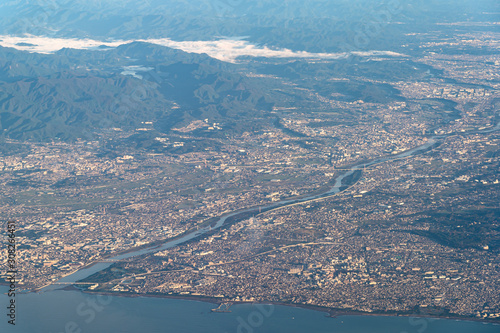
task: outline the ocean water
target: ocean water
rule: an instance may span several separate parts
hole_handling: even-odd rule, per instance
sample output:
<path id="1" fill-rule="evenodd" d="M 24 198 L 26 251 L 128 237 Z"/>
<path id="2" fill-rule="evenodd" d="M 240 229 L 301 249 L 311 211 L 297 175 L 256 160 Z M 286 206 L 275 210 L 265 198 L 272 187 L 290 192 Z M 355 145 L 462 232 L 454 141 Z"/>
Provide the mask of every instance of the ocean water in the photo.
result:
<path id="1" fill-rule="evenodd" d="M 0 305 L 4 313 L 1 317 L 0 332 L 36 333 L 34 332 L 53 333 L 69 332 L 74 333 L 92 332 L 96 333 L 163 332 L 182 333 L 186 332 L 219 333 L 223 332 L 246 333 L 268 332 L 307 333 L 439 333 L 447 332 L 460 333 L 500 333 L 500 325 L 477 322 L 438 319 L 379 316 L 340 316 L 336 318 L 329 318 L 323 312 L 284 306 L 243 304 L 232 306 L 229 313 L 213 313 L 214 304 L 188 300 L 136 297 L 114 297 L 90 295 L 75 291 L 67 291 L 57 290 L 40 293 L 16 294 L 16 326 L 8 325 L 7 308 L 9 298 L 4 294 L 8 288 L 1 286 Z"/>

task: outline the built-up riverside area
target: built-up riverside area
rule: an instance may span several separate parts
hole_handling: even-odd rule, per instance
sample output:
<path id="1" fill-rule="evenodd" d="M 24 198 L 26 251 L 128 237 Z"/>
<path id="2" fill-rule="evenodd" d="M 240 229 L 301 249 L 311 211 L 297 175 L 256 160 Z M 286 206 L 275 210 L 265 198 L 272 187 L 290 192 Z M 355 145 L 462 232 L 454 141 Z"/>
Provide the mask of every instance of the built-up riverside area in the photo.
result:
<path id="1" fill-rule="evenodd" d="M 167 135 L 158 133 L 153 139 L 166 150 L 162 153 L 125 145 L 111 145 L 134 134 L 154 133 L 151 122 L 131 132 L 116 128 L 91 141 L 38 143 L 7 141 L 18 150 L 0 157 L 0 215 L 17 220 L 19 287 L 29 290 L 39 289 L 83 267 L 124 251 L 171 238 L 202 227 L 211 219 L 242 208 L 263 206 L 289 198 L 298 198 L 331 187 L 335 178 L 349 166 L 393 155 L 421 145 L 439 134 L 438 144 L 426 152 L 362 167 L 356 179 L 338 195 L 255 214 L 210 232 L 204 236 L 171 249 L 118 262 L 106 270 L 86 279 L 88 291 L 141 295 L 193 297 L 224 302 L 272 302 L 328 308 L 340 312 L 415 314 L 496 320 L 500 318 L 499 201 L 500 131 L 489 131 L 499 122 L 498 56 L 445 56 L 431 52 L 419 62 L 444 69 L 451 76 L 471 83 L 490 82 L 481 88 L 431 79 L 420 82 L 384 82 L 400 90 L 404 100 L 385 103 L 348 102 L 317 95 L 317 102 L 327 108 L 346 111 L 345 115 L 338 112 L 308 112 L 277 105 L 273 111 L 281 126 L 224 138 L 208 137 L 208 148 L 190 150 L 193 129 L 224 132 L 224 126 L 209 119 L 196 121 Z M 7 251 L 1 251 L 1 262 L 7 262 Z"/>

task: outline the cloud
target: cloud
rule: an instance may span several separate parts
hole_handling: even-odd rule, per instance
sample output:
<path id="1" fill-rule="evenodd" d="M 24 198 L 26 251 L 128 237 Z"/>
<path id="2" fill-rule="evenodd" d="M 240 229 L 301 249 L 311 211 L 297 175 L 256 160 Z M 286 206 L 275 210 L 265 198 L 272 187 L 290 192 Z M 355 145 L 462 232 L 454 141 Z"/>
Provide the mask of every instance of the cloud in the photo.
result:
<path id="1" fill-rule="evenodd" d="M 327 59 L 339 59 L 347 57 L 349 53 L 314 53 L 303 51 L 295 51 L 288 49 L 271 49 L 265 46 L 258 46 L 250 43 L 240 38 L 234 39 L 221 39 L 213 41 L 176 41 L 166 38 L 160 39 L 142 39 L 138 41 L 169 47 L 191 53 L 204 53 L 214 58 L 222 61 L 236 63 L 240 57 L 290 58 Z M 76 39 L 56 38 L 33 36 L 28 35 L 24 37 L 6 36 L 0 35 L 0 45 L 6 47 L 10 47 L 29 52 L 44 53 L 52 53 L 61 50 L 62 48 L 83 49 L 96 49 L 100 46 L 115 47 L 132 42 L 135 40 L 105 42 L 88 39 Z M 354 52 L 350 53 L 359 56 L 363 57 L 378 56 L 382 56 L 401 57 L 405 55 L 389 51 L 368 51 L 364 52 Z"/>
<path id="2" fill-rule="evenodd" d="M 110 47 L 115 47 L 129 42 L 122 41 L 104 42 L 88 39 L 75 39 L 61 38 L 41 37 L 29 35 L 22 37 L 0 35 L 0 46 L 9 47 L 28 52 L 48 54 L 56 52 L 64 48 L 79 49 L 93 49 L 103 45 Z"/>

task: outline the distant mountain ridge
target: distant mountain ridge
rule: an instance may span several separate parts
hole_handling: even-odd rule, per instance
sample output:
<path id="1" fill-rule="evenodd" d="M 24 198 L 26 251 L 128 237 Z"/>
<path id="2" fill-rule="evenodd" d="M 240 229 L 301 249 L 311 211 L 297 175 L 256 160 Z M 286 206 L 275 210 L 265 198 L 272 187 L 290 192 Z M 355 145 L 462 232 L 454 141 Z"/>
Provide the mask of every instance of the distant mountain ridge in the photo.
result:
<path id="1" fill-rule="evenodd" d="M 476 21 L 495 22 L 495 16 L 490 14 L 500 11 L 500 4 L 494 0 L 472 1 L 466 0 L 423 0 L 416 2 L 411 1 L 323 0 L 263 0 L 259 1 L 227 0 L 173 0 L 169 1 L 149 0 L 144 2 L 122 1 L 55 0 L 46 2 L 8 1 L 0 4 L 0 34 L 25 34 L 83 38 L 87 37 L 125 39 L 170 38 L 177 40 L 213 40 L 221 36 L 248 36 L 251 43 L 310 52 L 341 52 L 346 43 L 358 49 L 373 49 L 399 51 L 407 33 L 432 29 L 438 23 Z M 353 40 L 361 32 L 365 33 L 366 45 L 354 45 Z M 451 34 L 461 30 L 459 26 L 452 27 L 440 26 L 440 30 Z"/>
<path id="2" fill-rule="evenodd" d="M 241 118 L 269 108 L 270 104 L 265 99 L 262 89 L 235 72 L 230 70 L 230 66 L 204 55 L 194 54 L 146 43 L 135 42 L 107 51 L 92 51 L 64 49 L 52 55 L 33 54 L 0 47 L 0 126 L 4 136 L 17 139 L 47 140 L 56 138 L 67 140 L 83 137 L 92 131 L 114 127 L 134 128 L 145 122 L 157 122 L 160 131 L 167 131 L 174 126 L 186 124 L 195 119 L 206 118 L 220 122 L 236 117 Z M 144 79 L 122 74 L 123 68 L 132 65 L 154 68 L 141 73 Z"/>

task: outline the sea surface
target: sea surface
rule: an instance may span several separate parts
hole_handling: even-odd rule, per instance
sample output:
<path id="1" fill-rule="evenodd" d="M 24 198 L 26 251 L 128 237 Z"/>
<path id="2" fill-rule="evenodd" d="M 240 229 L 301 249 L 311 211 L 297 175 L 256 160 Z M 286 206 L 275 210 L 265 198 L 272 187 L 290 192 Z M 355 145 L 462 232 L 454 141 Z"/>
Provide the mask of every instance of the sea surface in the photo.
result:
<path id="1" fill-rule="evenodd" d="M 9 299 L 5 293 L 8 287 L 0 286 L 0 306 L 3 310 L 0 325 L 0 332 L 37 333 L 58 333 L 62 332 L 81 333 L 87 332 L 98 333 L 161 332 L 184 333 L 220 333 L 224 332 L 247 333 L 267 332 L 308 333 L 442 333 L 450 332 L 457 333 L 500 333 L 500 325 L 477 322 L 440 319 L 379 316 L 340 316 L 336 318 L 328 318 L 325 313 L 311 310 L 284 306 L 244 304 L 232 306 L 229 313 L 215 313 L 210 311 L 216 306 L 209 303 L 188 300 L 142 297 L 101 296 L 85 294 L 79 291 L 52 290 L 47 292 L 16 295 L 16 326 L 8 325 L 7 308 Z"/>

